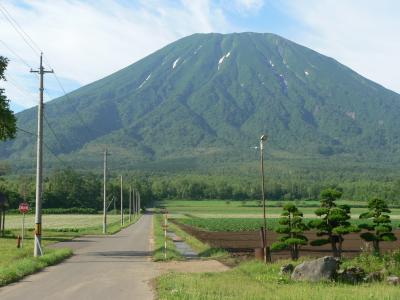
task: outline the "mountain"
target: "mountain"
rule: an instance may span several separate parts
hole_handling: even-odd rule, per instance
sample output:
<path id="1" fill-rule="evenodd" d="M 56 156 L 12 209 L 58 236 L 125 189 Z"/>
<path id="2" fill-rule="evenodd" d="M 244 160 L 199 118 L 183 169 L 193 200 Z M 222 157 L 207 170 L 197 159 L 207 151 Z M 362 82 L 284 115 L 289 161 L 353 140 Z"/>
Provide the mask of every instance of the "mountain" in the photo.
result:
<path id="1" fill-rule="evenodd" d="M 47 146 L 62 159 L 79 165 L 101 166 L 103 148 L 107 146 L 121 167 L 169 163 L 173 166 L 217 163 L 254 161 L 255 153 L 249 147 L 257 145 L 260 134 L 269 134 L 268 149 L 272 156 L 281 159 L 288 157 L 296 159 L 321 159 L 330 158 L 366 161 L 398 162 L 400 145 L 400 95 L 393 92 L 363 77 L 337 61 L 274 34 L 247 33 L 217 34 L 193 34 L 174 42 L 139 61 L 109 76 L 74 91 L 65 96 L 46 103 L 46 117 L 57 136 L 57 140 L 45 123 L 45 138 Z M 35 154 L 35 137 L 21 131 L 15 140 L 0 144 L 0 157 L 19 167 L 33 166 Z M 29 131 L 36 131 L 36 107 L 17 114 L 18 126 Z"/>

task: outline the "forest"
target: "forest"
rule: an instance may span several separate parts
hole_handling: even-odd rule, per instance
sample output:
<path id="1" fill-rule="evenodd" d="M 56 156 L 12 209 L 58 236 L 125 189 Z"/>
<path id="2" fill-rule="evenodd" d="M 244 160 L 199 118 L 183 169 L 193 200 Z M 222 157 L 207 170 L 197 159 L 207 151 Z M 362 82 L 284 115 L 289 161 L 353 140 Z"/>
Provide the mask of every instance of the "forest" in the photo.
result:
<path id="1" fill-rule="evenodd" d="M 184 174 L 166 175 L 161 173 L 157 174 L 153 173 L 122 173 L 123 179 L 124 201 L 128 204 L 130 187 L 140 192 L 143 205 L 155 200 L 172 199 L 189 199 L 200 200 L 205 199 L 238 200 L 256 200 L 261 198 L 260 178 L 256 176 L 247 176 L 208 174 Z M 391 180 L 385 176 L 363 179 L 328 177 L 317 181 L 306 176 L 302 177 L 272 177 L 266 176 L 266 193 L 267 199 L 275 201 L 306 200 L 313 200 L 318 199 L 320 192 L 326 188 L 335 188 L 343 192 L 343 199 L 349 200 L 366 201 L 374 197 L 378 197 L 385 200 L 390 205 L 400 205 L 400 180 Z M 71 169 L 60 169 L 48 173 L 44 180 L 43 208 L 89 208 L 101 210 L 103 201 L 103 178 L 101 174 L 77 172 Z M 9 209 L 17 208 L 20 202 L 25 201 L 33 205 L 35 200 L 35 177 L 23 175 L 4 176 L 0 177 L 0 191 L 7 195 Z M 107 188 L 107 195 L 108 201 L 112 201 L 113 197 L 119 201 L 120 197 L 120 174 L 112 172 L 108 175 Z"/>

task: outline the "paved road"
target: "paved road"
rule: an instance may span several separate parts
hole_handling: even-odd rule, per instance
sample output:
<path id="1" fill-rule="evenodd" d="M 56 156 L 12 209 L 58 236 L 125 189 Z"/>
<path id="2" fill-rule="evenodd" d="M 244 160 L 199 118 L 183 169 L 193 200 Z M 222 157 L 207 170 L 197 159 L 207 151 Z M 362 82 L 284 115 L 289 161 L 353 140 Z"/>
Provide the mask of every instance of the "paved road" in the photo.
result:
<path id="1" fill-rule="evenodd" d="M 102 237 L 83 237 L 63 244 L 62 246 L 70 246 L 75 249 L 75 256 L 56 266 L 50 267 L 39 273 L 28 277 L 19 282 L 0 289 L 0 299 L 4 300 L 13 299 L 23 299 L 36 300 L 49 299 L 54 300 L 109 299 L 115 300 L 122 299 L 136 299 L 140 300 L 153 299 L 154 295 L 150 283 L 151 279 L 158 275 L 159 271 L 155 263 L 151 262 L 150 257 L 151 253 L 149 240 L 151 231 L 152 215 L 144 215 L 137 223 L 112 236 Z"/>

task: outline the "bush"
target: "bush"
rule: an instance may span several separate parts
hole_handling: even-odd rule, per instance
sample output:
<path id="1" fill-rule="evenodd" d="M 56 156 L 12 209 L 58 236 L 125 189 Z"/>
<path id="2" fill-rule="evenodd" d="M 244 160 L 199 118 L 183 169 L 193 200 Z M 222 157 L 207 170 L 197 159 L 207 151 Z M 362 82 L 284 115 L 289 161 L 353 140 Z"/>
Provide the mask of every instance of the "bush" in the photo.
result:
<path id="1" fill-rule="evenodd" d="M 46 208 L 42 209 L 42 214 L 98 214 L 98 210 L 91 208 L 83 208 L 74 207 L 70 208 Z M 19 210 L 17 209 L 11 209 L 6 212 L 9 214 L 20 214 Z M 34 214 L 36 210 L 32 209 L 31 208 L 28 214 Z"/>

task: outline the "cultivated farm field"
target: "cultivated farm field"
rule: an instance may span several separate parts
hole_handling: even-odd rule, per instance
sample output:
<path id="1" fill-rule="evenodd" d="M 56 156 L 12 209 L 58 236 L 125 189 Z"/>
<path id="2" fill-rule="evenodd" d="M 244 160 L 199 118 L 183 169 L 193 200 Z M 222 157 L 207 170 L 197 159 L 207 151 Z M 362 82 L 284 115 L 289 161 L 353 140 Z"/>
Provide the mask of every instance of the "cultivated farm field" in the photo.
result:
<path id="1" fill-rule="evenodd" d="M 157 203 L 157 206 L 165 208 L 172 217 L 177 217 L 182 218 L 189 217 L 212 218 L 261 218 L 263 212 L 259 201 L 219 200 L 165 200 Z M 279 218 L 282 211 L 282 206 L 288 202 L 296 204 L 303 213 L 306 218 L 315 218 L 314 212 L 319 205 L 319 200 L 311 201 L 267 201 L 267 217 L 272 218 Z M 359 215 L 366 211 L 366 202 L 357 201 L 337 200 L 337 205 L 346 204 L 352 207 L 351 212 L 352 219 L 358 219 Z M 391 219 L 400 219 L 400 207 L 391 208 Z"/>
<path id="2" fill-rule="evenodd" d="M 184 224 L 204 230 L 213 232 L 224 231 L 234 232 L 243 231 L 252 231 L 259 230 L 263 225 L 263 218 L 216 218 L 183 218 L 177 219 L 179 222 Z M 279 218 L 267 218 L 267 226 L 268 230 L 275 230 L 279 225 Z M 350 222 L 357 225 L 365 222 L 366 221 L 358 219 L 354 219 Z M 395 220 L 392 224 L 394 228 L 399 228 L 400 224 L 400 220 Z"/>
<path id="3" fill-rule="evenodd" d="M 42 215 L 42 223 L 43 229 L 55 229 L 59 230 L 92 228 L 101 226 L 103 221 L 103 215 L 100 214 L 96 215 L 90 214 L 86 215 L 78 214 L 63 214 L 59 215 L 53 214 L 47 215 Z M 20 229 L 22 222 L 22 215 L 6 215 L 6 228 L 11 230 L 16 229 Z M 34 229 L 34 214 L 29 214 L 25 216 L 25 225 L 27 229 Z M 120 221 L 120 215 L 109 214 L 107 217 L 108 223 L 114 223 Z"/>

